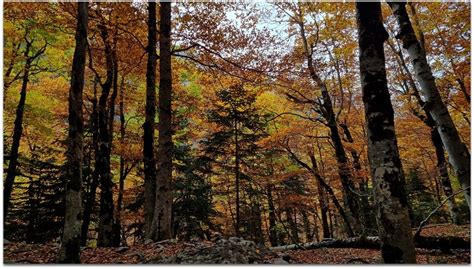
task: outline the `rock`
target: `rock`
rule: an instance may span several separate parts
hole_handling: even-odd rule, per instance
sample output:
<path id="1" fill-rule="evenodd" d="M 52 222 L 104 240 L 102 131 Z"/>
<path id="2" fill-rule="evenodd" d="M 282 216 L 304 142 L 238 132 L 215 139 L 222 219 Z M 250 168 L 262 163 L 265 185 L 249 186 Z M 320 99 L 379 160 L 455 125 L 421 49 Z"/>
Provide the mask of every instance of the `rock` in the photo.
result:
<path id="1" fill-rule="evenodd" d="M 196 243 L 194 246 L 186 248 L 186 249 L 174 256 L 166 257 L 159 256 L 150 260 L 150 263 L 173 264 L 249 264 L 261 262 L 262 258 L 254 242 L 235 237 L 227 239 L 221 238 L 212 245 L 200 243 Z"/>
<path id="2" fill-rule="evenodd" d="M 153 244 L 156 244 L 154 245 L 167 244 L 173 244 L 177 243 L 177 240 L 175 239 L 168 239 L 160 241 L 159 241 Z"/>
<path id="3" fill-rule="evenodd" d="M 281 258 L 278 258 L 274 260 L 270 263 L 273 264 L 289 264 L 289 263 Z"/>
<path id="4" fill-rule="evenodd" d="M 127 251 L 129 248 L 127 246 L 124 246 L 116 248 L 116 250 L 114 250 L 118 253 L 121 253 Z"/>

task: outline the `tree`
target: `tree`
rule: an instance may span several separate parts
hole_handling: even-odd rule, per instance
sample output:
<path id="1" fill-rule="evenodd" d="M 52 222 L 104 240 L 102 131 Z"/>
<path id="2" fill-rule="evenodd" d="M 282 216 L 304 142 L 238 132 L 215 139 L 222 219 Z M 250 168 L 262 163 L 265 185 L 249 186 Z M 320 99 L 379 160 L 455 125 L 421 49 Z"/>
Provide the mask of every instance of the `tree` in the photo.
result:
<path id="1" fill-rule="evenodd" d="M 40 243 L 58 238 L 61 234 L 64 220 L 65 200 L 64 167 L 56 164 L 56 158 L 60 152 L 52 146 L 44 147 L 34 144 L 31 146 L 34 150 L 30 156 L 22 156 L 20 161 L 19 172 L 23 178 L 29 179 L 15 182 L 14 188 L 16 191 L 11 200 L 12 209 L 9 214 L 11 222 L 5 222 L 4 235 L 6 239 L 17 241 L 23 241 L 35 243 Z M 22 226 L 17 224 L 22 222 Z M 44 156 L 50 156 L 45 159 Z"/>
<path id="2" fill-rule="evenodd" d="M 254 105 L 255 99 L 255 95 L 250 93 L 241 85 L 235 85 L 227 89 L 223 89 L 217 92 L 218 99 L 214 108 L 208 111 L 208 120 L 212 123 L 217 124 L 217 130 L 205 141 L 203 141 L 207 155 L 214 163 L 218 164 L 226 172 L 233 172 L 235 193 L 235 233 L 238 237 L 241 232 L 241 214 L 240 210 L 241 202 L 240 196 L 242 187 L 242 179 L 247 179 L 250 177 L 242 172 L 243 167 L 249 167 L 252 163 L 251 158 L 256 152 L 258 147 L 255 143 L 264 136 L 264 116 L 259 114 Z M 232 164 L 227 156 L 233 156 Z"/>
<path id="3" fill-rule="evenodd" d="M 167 2 L 160 3 L 160 36 L 159 40 L 160 46 L 160 70 L 159 101 L 159 118 L 158 129 L 159 133 L 158 142 L 158 152 L 157 156 L 158 162 L 158 169 L 156 183 L 156 188 L 155 209 L 151 228 L 147 237 L 156 241 L 172 238 L 172 192 L 171 188 L 172 172 L 173 145 L 172 136 L 172 78 L 171 55 L 171 3 Z"/>
<path id="4" fill-rule="evenodd" d="M 143 161 L 144 165 L 145 183 L 145 233 L 149 234 L 155 208 L 156 184 L 156 165 L 154 153 L 155 112 L 156 98 L 156 66 L 157 56 L 156 52 L 157 34 L 156 9 L 156 2 L 148 2 L 148 45 L 147 50 L 148 56 L 146 82 L 146 109 L 145 122 L 143 126 L 144 132 Z"/>
<path id="5" fill-rule="evenodd" d="M 205 177 L 208 171 L 208 163 L 205 158 L 196 157 L 192 155 L 191 145 L 183 141 L 175 146 L 176 165 L 175 166 L 177 176 L 174 182 L 173 218 L 175 230 L 175 234 L 183 238 L 187 241 L 194 237 L 203 239 L 205 234 L 209 232 L 205 228 L 210 226 L 210 217 L 215 213 L 212 206 L 212 191 L 210 182 Z"/>
<path id="6" fill-rule="evenodd" d="M 385 66 L 385 59 L 383 45 L 388 38 L 388 34 L 383 26 L 380 3 L 356 3 L 359 40 L 359 50 L 360 72 L 367 130 L 368 146 L 368 153 L 374 189 L 375 202 L 378 210 L 377 217 L 379 228 L 379 236 L 382 242 L 382 256 L 385 263 L 416 263 L 416 256 L 408 211 L 408 203 L 405 188 L 405 182 L 399 156 L 394 127 L 394 113 L 387 86 Z"/>
<path id="7" fill-rule="evenodd" d="M 16 110 L 16 116 L 14 125 L 13 138 L 9 158 L 9 164 L 6 173 L 4 193 L 4 210 L 3 212 L 4 220 L 6 220 L 8 213 L 11 195 L 17 171 L 19 152 L 20 142 L 23 130 L 23 118 L 26 100 L 28 84 L 31 74 L 32 73 L 37 73 L 37 70 L 31 70 L 34 62 L 36 60 L 44 53 L 48 44 L 47 42 L 40 48 L 35 51 L 33 46 L 34 40 L 29 37 L 27 31 L 24 38 L 25 40 L 25 49 L 24 54 L 25 60 L 25 64 L 23 69 L 22 82 L 20 93 L 20 98 Z"/>
<path id="8" fill-rule="evenodd" d="M 99 143 L 96 166 L 100 180 L 100 187 L 101 191 L 100 196 L 99 227 L 97 246 L 113 246 L 114 222 L 114 211 L 112 187 L 113 186 L 110 163 L 113 134 L 113 125 L 109 122 L 113 121 L 113 108 L 115 105 L 115 98 L 117 94 L 114 81 L 116 76 L 115 65 L 114 49 L 109 39 L 109 31 L 99 10 L 97 13 L 101 20 L 98 26 L 101 38 L 104 44 L 104 50 L 106 61 L 106 78 L 103 83 L 96 72 L 96 75 L 99 79 L 102 90 L 98 103 L 98 139 Z M 110 91 L 113 87 L 113 91 L 109 100 Z"/>
<path id="9" fill-rule="evenodd" d="M 84 84 L 84 76 L 86 56 L 87 42 L 88 3 L 78 3 L 77 15 L 76 40 L 76 47 L 74 53 L 72 70 L 71 85 L 69 96 L 69 124 L 67 162 L 66 175 L 66 209 L 64 227 L 58 259 L 59 263 L 80 263 L 81 222 L 82 218 L 82 199 L 81 195 L 82 183 L 83 140 L 83 129 L 82 96 Z"/>
<path id="10" fill-rule="evenodd" d="M 313 42 L 309 40 L 305 24 L 305 13 L 300 2 L 294 8 L 294 14 L 290 16 L 293 22 L 297 24 L 300 37 L 302 42 L 307 69 L 307 73 L 313 82 L 315 83 L 321 94 L 321 100 L 314 101 L 310 101 L 315 106 L 314 110 L 318 111 L 320 115 L 326 120 L 326 125 L 330 131 L 330 136 L 334 149 L 334 155 L 338 164 L 338 172 L 343 189 L 344 197 L 344 204 L 349 210 L 349 217 L 357 232 L 362 229 L 360 221 L 360 208 L 358 196 L 354 192 L 355 188 L 353 175 L 351 173 L 349 166 L 346 152 L 339 132 L 336 113 L 334 111 L 333 102 L 329 93 L 327 85 L 315 67 L 314 54 L 314 50 L 319 40 L 319 30 L 316 30 L 316 35 Z M 291 99 L 297 102 L 306 102 L 307 98 L 301 99 L 292 95 L 288 95 Z"/>
<path id="11" fill-rule="evenodd" d="M 408 83 L 404 82 L 402 85 L 407 88 L 406 93 L 410 98 L 414 97 L 420 109 L 412 108 L 411 110 L 413 114 L 423 122 L 426 126 L 430 128 L 430 136 L 431 142 L 434 148 L 437 161 L 438 176 L 445 194 L 447 198 L 452 195 L 453 191 L 449 177 L 448 170 L 448 164 L 446 160 L 445 153 L 442 140 L 434 120 L 427 109 L 424 102 L 421 97 L 418 88 L 412 75 L 409 70 L 402 53 L 401 48 L 397 50 L 391 42 L 388 43 L 391 49 L 396 55 L 398 63 L 400 67 L 400 71 L 407 78 Z M 454 197 L 449 198 L 447 203 L 451 216 L 452 222 L 455 224 L 460 224 L 459 210 L 456 204 Z"/>
<path id="12" fill-rule="evenodd" d="M 436 204 L 432 194 L 428 190 L 428 189 L 420 178 L 420 174 L 417 168 L 410 168 L 408 172 L 406 186 L 410 204 L 413 211 L 412 223 L 417 226 L 430 212 L 433 207 L 436 207 Z"/>
<path id="13" fill-rule="evenodd" d="M 97 189 L 99 185 L 99 169 L 96 164 L 93 170 L 88 173 L 88 177 L 85 177 L 84 183 L 86 189 L 85 194 L 83 213 L 83 218 L 81 232 L 81 246 L 85 246 L 87 242 L 88 236 L 89 227 L 91 220 L 91 216 L 96 203 L 96 195 Z M 95 76 L 93 84 L 93 98 L 90 100 L 92 105 L 92 110 L 90 114 L 89 122 L 86 126 L 86 131 L 88 131 L 92 134 L 91 141 L 88 143 L 90 148 L 90 152 L 94 154 L 94 158 L 95 162 L 97 164 L 99 148 L 98 138 L 99 136 L 98 131 L 97 90 L 98 78 Z M 92 157 L 90 157 L 89 162 L 92 162 Z"/>
<path id="14" fill-rule="evenodd" d="M 399 3 L 391 2 L 389 3 L 394 15 L 397 19 L 400 31 L 397 36 L 402 42 L 409 55 L 413 65 L 415 76 L 419 83 L 421 91 L 425 99 L 425 103 L 424 107 L 428 110 L 433 119 L 436 123 L 437 128 L 449 157 L 449 161 L 456 172 L 457 176 L 462 188 L 465 189 L 465 198 L 470 208 L 470 155 L 465 144 L 460 140 L 458 132 L 446 107 L 442 100 L 430 67 L 426 58 L 426 55 L 417 38 L 412 26 L 407 12 L 405 6 L 405 2 Z"/>

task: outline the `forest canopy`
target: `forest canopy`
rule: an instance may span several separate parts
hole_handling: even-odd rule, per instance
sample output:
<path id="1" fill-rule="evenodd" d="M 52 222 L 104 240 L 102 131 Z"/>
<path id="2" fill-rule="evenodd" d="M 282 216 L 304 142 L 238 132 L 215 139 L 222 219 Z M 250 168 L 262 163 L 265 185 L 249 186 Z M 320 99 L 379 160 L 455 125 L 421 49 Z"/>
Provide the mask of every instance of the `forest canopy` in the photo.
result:
<path id="1" fill-rule="evenodd" d="M 3 52 L 4 236 L 8 241 L 32 244 L 58 243 L 54 262 L 79 263 L 81 248 L 122 247 L 174 239 L 178 242 L 205 241 L 236 237 L 254 242 L 257 246 L 277 249 L 289 246 L 305 249 L 304 244 L 351 239 L 359 239 L 354 246 L 381 249 L 382 261 L 389 263 L 417 263 L 415 248 L 428 245 L 431 239 L 420 234 L 425 225 L 451 223 L 455 228 L 470 224 L 470 46 L 471 42 L 470 7 L 469 3 L 305 3 L 301 2 L 197 3 L 161 3 L 136 1 L 119 3 L 5 3 L 3 12 L 4 44 Z M 456 243 L 445 238 L 447 248 Z"/>

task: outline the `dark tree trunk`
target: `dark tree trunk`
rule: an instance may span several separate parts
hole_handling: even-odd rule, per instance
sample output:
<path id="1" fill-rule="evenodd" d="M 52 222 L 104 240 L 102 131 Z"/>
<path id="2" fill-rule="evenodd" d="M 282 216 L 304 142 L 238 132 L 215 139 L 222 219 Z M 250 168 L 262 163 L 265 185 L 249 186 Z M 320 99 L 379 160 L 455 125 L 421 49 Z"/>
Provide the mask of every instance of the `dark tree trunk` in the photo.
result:
<path id="1" fill-rule="evenodd" d="M 311 46 L 308 42 L 305 31 L 304 23 L 300 20 L 299 25 L 305 53 L 307 66 L 311 79 L 316 83 L 320 90 L 323 101 L 322 105 L 320 106 L 322 111 L 321 115 L 326 119 L 330 132 L 330 137 L 335 150 L 335 155 L 338 165 L 338 172 L 343 189 L 344 201 L 345 206 L 349 209 L 352 222 L 357 231 L 361 230 L 360 219 L 359 204 L 357 195 L 352 191 L 355 190 L 354 185 L 353 178 L 349 169 L 346 155 L 338 129 L 336 116 L 334 112 L 333 107 L 329 93 L 325 84 L 317 73 L 314 67 L 313 56 L 313 52 Z"/>
<path id="2" fill-rule="evenodd" d="M 446 197 L 450 197 L 447 202 L 449 210 L 453 224 L 460 225 L 460 220 L 459 211 L 455 201 L 454 197 L 452 197 L 453 191 L 449 177 L 446 159 L 444 154 L 444 150 L 441 138 L 437 129 L 433 125 L 431 132 L 431 139 L 433 144 L 435 148 L 437 160 L 437 165 L 439 176 L 444 193 Z"/>
<path id="3" fill-rule="evenodd" d="M 110 163 L 111 147 L 111 142 L 110 117 L 107 112 L 107 103 L 111 88 L 112 88 L 114 79 L 114 63 L 113 50 L 109 41 L 109 35 L 105 25 L 99 23 L 100 34 L 105 46 L 106 67 L 107 71 L 106 80 L 102 85 L 102 91 L 99 98 L 98 109 L 99 145 L 98 159 L 97 168 L 99 172 L 101 193 L 100 198 L 99 223 L 98 237 L 97 246 L 102 247 L 109 247 L 113 245 L 114 225 L 114 209 L 112 188 L 113 186 Z"/>
<path id="4" fill-rule="evenodd" d="M 92 134 L 92 139 L 93 147 L 95 162 L 95 167 L 92 176 L 89 190 L 86 196 L 83 214 L 83 219 L 81 231 L 81 246 L 85 246 L 87 244 L 89 227 L 91 220 L 91 215 L 93 211 L 96 201 L 96 192 L 99 185 L 99 172 L 97 167 L 98 159 L 98 122 L 97 99 L 97 82 L 98 84 L 97 77 L 94 81 L 94 95 L 92 101 L 92 111 L 90 117 L 90 127 Z"/>
<path id="5" fill-rule="evenodd" d="M 323 231 L 323 238 L 329 238 L 331 237 L 330 232 L 328 220 L 328 215 L 329 203 L 326 192 L 324 188 L 321 183 L 317 180 L 317 182 L 318 200 L 321 212 L 321 220 Z M 311 161 L 316 163 L 316 159 L 312 158 Z M 315 164 L 314 163 L 313 166 L 313 170 L 315 166 Z M 310 152 L 310 156 L 312 155 Z M 316 166 L 317 168 L 317 163 Z"/>
<path id="6" fill-rule="evenodd" d="M 316 179 L 318 183 L 319 184 L 323 187 L 330 196 L 332 200 L 343 220 L 345 224 L 348 235 L 350 237 L 354 236 L 354 234 L 348 217 L 344 210 L 337 199 L 331 187 L 327 184 L 319 173 L 317 163 L 315 157 L 313 153 L 309 154 L 311 161 L 312 167 L 306 167 L 312 172 Z M 324 209 L 325 213 L 329 207 L 329 203 L 326 203 L 327 201 L 326 199 L 325 204 Z M 326 226 L 324 223 L 324 217 L 323 219 L 323 230 L 325 225 L 326 227 L 327 225 L 327 219 L 326 222 Z"/>
<path id="7" fill-rule="evenodd" d="M 157 56 L 156 52 L 157 34 L 156 7 L 156 2 L 149 2 L 148 7 L 148 43 L 147 52 L 148 54 L 146 80 L 146 103 L 145 122 L 143 126 L 144 130 L 144 138 L 143 157 L 145 180 L 145 228 L 146 234 L 149 234 L 155 208 L 156 184 L 156 163 L 154 153 L 155 148 L 154 143 L 156 100 L 156 66 Z"/>
<path id="8" fill-rule="evenodd" d="M 159 40 L 160 46 L 160 74 L 159 97 L 159 118 L 158 129 L 159 131 L 158 166 L 155 203 L 155 208 L 152 225 L 149 238 L 156 241 L 172 238 L 172 201 L 171 190 L 172 168 L 173 149 L 172 132 L 172 90 L 171 45 L 171 3 L 163 1 L 160 5 L 160 36 Z"/>
<path id="9" fill-rule="evenodd" d="M 378 210 L 377 217 L 379 225 L 379 236 L 382 242 L 382 256 L 385 263 L 416 263 L 416 256 L 408 211 L 408 203 L 406 195 L 403 173 L 399 156 L 394 127 L 394 114 L 387 85 L 384 50 L 383 45 L 388 38 L 388 34 L 383 27 L 380 3 L 360 3 L 356 3 L 359 40 L 359 52 L 360 70 L 362 91 L 365 110 L 368 140 L 368 153 L 374 189 L 375 203 Z"/>
<path id="10" fill-rule="evenodd" d="M 400 33 L 396 36 L 402 41 L 404 49 L 406 49 L 413 64 L 414 72 L 416 78 L 420 84 L 421 91 L 426 100 L 424 108 L 427 109 L 435 122 L 444 146 L 449 156 L 449 160 L 456 172 L 457 176 L 462 188 L 465 189 L 465 199 L 470 208 L 470 154 L 466 146 L 461 140 L 454 124 L 445 104 L 443 103 L 430 67 L 426 58 L 425 53 L 418 40 L 412 26 L 406 10 L 406 3 L 389 2 L 389 4 L 398 22 Z"/>
<path id="11" fill-rule="evenodd" d="M 118 58 L 116 52 L 116 42 L 114 39 L 114 48 L 112 52 L 113 64 L 113 89 L 111 97 L 109 101 L 109 117 L 108 121 L 109 127 L 108 126 L 109 134 L 109 149 L 110 153 L 113 143 L 114 124 L 115 116 L 115 105 L 116 99 L 118 95 Z M 113 239 L 112 246 L 119 246 L 120 244 L 121 225 L 117 215 L 116 217 L 115 215 L 113 225 Z M 113 202 L 113 195 L 112 198 L 112 207 L 114 207 Z M 110 177 L 112 181 L 112 174 Z M 113 183 L 110 184 L 113 185 Z M 109 157 L 110 159 L 110 154 Z"/>
<path id="12" fill-rule="evenodd" d="M 69 115 L 68 120 L 69 124 L 66 175 L 66 210 L 64 222 L 64 226 L 58 260 L 59 263 L 80 263 L 81 224 L 82 218 L 82 199 L 81 195 L 82 183 L 83 141 L 83 127 L 82 98 L 84 83 L 84 75 L 86 56 L 87 42 L 88 2 L 78 3 L 78 20 L 76 30 L 76 47 L 74 52 L 71 79 L 71 86 L 69 94 Z"/>
<path id="13" fill-rule="evenodd" d="M 357 194 L 354 191 L 355 187 L 351 173 L 348 164 L 347 158 L 342 142 L 341 138 L 338 131 L 337 124 L 335 120 L 335 115 L 332 108 L 332 103 L 329 96 L 327 89 L 323 95 L 325 110 L 329 114 L 327 119 L 330 127 L 330 137 L 335 149 L 336 159 L 338 163 L 338 171 L 340 179 L 342 184 L 344 197 L 344 202 L 345 206 L 349 209 L 351 215 L 351 219 L 355 228 L 357 232 L 361 232 L 360 214 L 359 203 Z"/>
<path id="14" fill-rule="evenodd" d="M 291 156 L 293 160 L 294 160 L 301 166 L 308 170 L 315 178 L 319 184 L 324 187 L 331 198 L 338 211 L 343 219 L 346 229 L 347 233 L 349 237 L 353 237 L 354 235 L 349 219 L 343 208 L 337 199 L 332 189 L 324 180 L 318 171 L 316 160 L 313 153 L 309 153 L 312 164 L 312 168 L 306 163 L 302 161 L 287 147 L 287 151 Z"/>
<path id="15" fill-rule="evenodd" d="M 10 200 L 17 171 L 18 160 L 19 154 L 19 150 L 20 142 L 23 130 L 23 117 L 26 100 L 27 89 L 29 78 L 29 74 L 31 66 L 31 60 L 29 57 L 29 52 L 30 52 L 32 43 L 27 41 L 25 51 L 25 57 L 27 57 L 23 72 L 22 84 L 20 94 L 20 99 L 16 109 L 16 117 L 14 122 L 13 139 L 11 147 L 9 159 L 10 159 L 7 171 L 5 180 L 4 193 L 4 210 L 3 214 L 4 218 L 4 221 L 6 221 L 10 204 Z"/>
<path id="16" fill-rule="evenodd" d="M 98 176 L 95 171 L 92 177 L 92 178 L 89 192 L 86 195 L 86 204 L 84 205 L 83 218 L 81 232 L 81 246 L 86 246 L 88 238 L 88 233 L 89 227 L 91 220 L 91 215 L 94 209 L 94 208 L 96 201 L 96 194 L 97 188 L 99 184 L 99 180 Z"/>
<path id="17" fill-rule="evenodd" d="M 275 207 L 274 206 L 272 191 L 272 186 L 268 186 L 267 189 L 267 196 L 269 211 L 269 239 L 271 246 L 277 246 L 278 244 L 278 239 L 277 235 Z"/>
<path id="18" fill-rule="evenodd" d="M 119 187 L 119 191 L 117 201 L 117 214 L 116 221 L 118 230 L 115 236 L 118 237 L 119 245 L 123 239 L 119 238 L 122 232 L 121 223 L 121 216 L 123 204 L 124 185 L 127 174 L 124 157 L 121 154 L 120 158 Z M 124 79 L 122 76 L 122 79 L 120 89 L 119 118 L 120 116 L 120 142 L 122 146 L 122 150 L 125 145 L 125 126 L 124 103 L 124 91 L 123 87 Z"/>
<path id="19" fill-rule="evenodd" d="M 321 220 L 323 231 L 323 238 L 329 238 L 331 237 L 330 232 L 328 220 L 328 216 L 329 202 L 327 198 L 327 195 L 322 185 L 321 185 L 318 180 L 317 184 L 318 186 L 319 203 L 321 208 Z"/>
<path id="20" fill-rule="evenodd" d="M 334 229 L 332 213 L 331 209 L 329 207 L 328 214 L 329 221 L 330 233 L 330 238 L 334 238 Z"/>

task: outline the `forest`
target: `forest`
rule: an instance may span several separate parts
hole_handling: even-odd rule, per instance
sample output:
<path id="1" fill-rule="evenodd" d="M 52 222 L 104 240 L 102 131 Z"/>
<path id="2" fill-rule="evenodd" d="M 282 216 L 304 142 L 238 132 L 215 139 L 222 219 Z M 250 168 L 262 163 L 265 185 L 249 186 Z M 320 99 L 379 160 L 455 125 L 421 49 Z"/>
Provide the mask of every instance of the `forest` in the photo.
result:
<path id="1" fill-rule="evenodd" d="M 372 264 L 376 263 L 470 264 L 470 73 L 470 3 L 390 2 L 225 2 L 56 2 L 17 2 L 3 3 L 3 260 L 4 264 L 86 263 L 102 264 Z"/>

